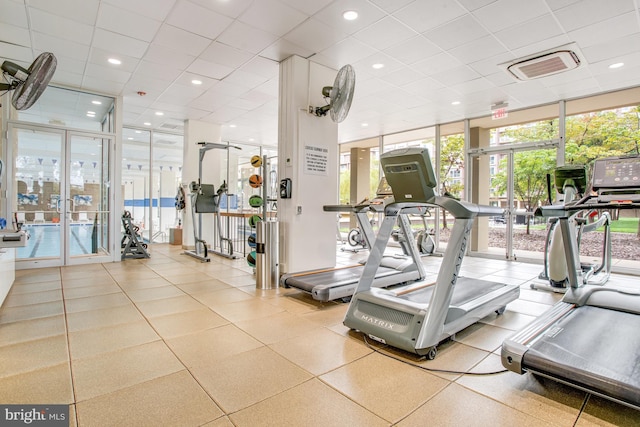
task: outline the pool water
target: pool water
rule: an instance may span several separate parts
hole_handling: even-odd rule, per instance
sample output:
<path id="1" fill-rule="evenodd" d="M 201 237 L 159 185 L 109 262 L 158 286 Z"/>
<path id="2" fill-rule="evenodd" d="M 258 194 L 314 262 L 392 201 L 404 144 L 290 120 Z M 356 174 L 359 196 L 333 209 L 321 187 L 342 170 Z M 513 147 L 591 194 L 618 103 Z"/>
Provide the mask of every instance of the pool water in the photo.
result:
<path id="1" fill-rule="evenodd" d="M 18 248 L 16 253 L 17 259 L 28 259 L 48 257 L 60 257 L 60 242 L 61 224 L 28 224 L 22 228 L 29 233 L 30 237 L 27 242 L 27 246 Z M 82 224 L 72 224 L 70 227 L 70 236 L 69 243 L 71 256 L 79 256 L 93 253 L 92 248 L 92 235 L 94 224 Z M 100 248 L 100 233 L 97 233 L 98 245 L 95 247 Z"/>

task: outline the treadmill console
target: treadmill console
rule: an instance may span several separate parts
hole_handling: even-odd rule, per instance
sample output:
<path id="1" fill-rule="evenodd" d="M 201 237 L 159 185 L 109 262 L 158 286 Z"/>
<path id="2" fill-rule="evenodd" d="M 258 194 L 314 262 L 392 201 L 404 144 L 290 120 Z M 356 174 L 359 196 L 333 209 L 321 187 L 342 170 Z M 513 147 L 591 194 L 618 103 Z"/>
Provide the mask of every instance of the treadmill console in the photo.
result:
<path id="1" fill-rule="evenodd" d="M 594 162 L 592 187 L 598 194 L 598 202 L 625 201 L 636 202 L 640 202 L 640 156 L 632 157 L 619 157 L 599 159 Z"/>
<path id="2" fill-rule="evenodd" d="M 393 195 L 396 202 L 432 203 L 435 198 L 434 188 L 437 184 L 435 174 L 430 159 L 428 150 L 424 148 L 414 147 L 410 147 L 391 151 L 384 153 L 380 156 L 380 160 L 385 176 L 393 190 Z"/>
<path id="3" fill-rule="evenodd" d="M 378 187 L 376 191 L 376 197 L 370 201 L 370 208 L 377 212 L 383 212 L 387 205 L 394 202 L 393 191 L 389 185 L 386 178 L 384 176 L 380 181 Z"/>

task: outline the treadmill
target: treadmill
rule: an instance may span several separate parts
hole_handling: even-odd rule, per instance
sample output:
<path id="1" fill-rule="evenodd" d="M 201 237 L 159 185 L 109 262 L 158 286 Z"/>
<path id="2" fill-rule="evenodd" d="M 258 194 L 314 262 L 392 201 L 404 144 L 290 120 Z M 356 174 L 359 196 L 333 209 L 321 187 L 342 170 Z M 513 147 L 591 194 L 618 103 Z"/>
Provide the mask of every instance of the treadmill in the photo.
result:
<path id="1" fill-rule="evenodd" d="M 573 204 L 566 206 L 555 205 L 539 208 L 535 215 L 559 218 L 569 275 L 569 287 L 564 297 L 541 316 L 503 343 L 501 355 L 503 364 L 507 369 L 520 374 L 531 372 L 636 409 L 640 409 L 640 320 L 640 288 L 633 289 L 615 285 L 611 280 L 605 285 L 593 285 L 584 280 L 576 243 L 575 228 L 569 222 L 572 213 L 582 209 L 640 209 L 640 156 L 629 157 L 615 157 L 596 160 L 593 169 L 592 190 L 597 194 L 587 196 Z"/>
<path id="2" fill-rule="evenodd" d="M 413 147 L 388 152 L 381 155 L 380 160 L 386 177 L 393 190 L 395 202 L 386 206 L 384 218 L 343 323 L 349 328 L 363 332 L 373 339 L 386 344 L 433 359 L 436 355 L 438 344 L 452 335 L 492 313 L 502 313 L 508 303 L 519 298 L 519 286 L 495 282 L 457 277 L 465 253 L 470 232 L 476 217 L 503 215 L 503 209 L 496 207 L 482 206 L 436 195 L 434 191 L 437 183 L 427 149 Z M 376 271 L 396 220 L 404 227 L 408 221 L 405 214 L 435 206 L 446 210 L 456 218 L 435 283 L 422 282 L 391 289 L 383 289 L 372 287 Z M 409 239 L 413 250 L 417 252 L 415 239 Z"/>
<path id="3" fill-rule="evenodd" d="M 324 302 L 342 298 L 347 303 L 355 289 L 364 269 L 363 262 L 348 266 L 283 274 L 280 280 L 281 286 L 287 288 L 296 288 L 308 293 L 316 300 Z M 421 280 L 427 276 L 418 252 L 413 253 L 410 245 L 401 245 L 405 256 L 383 256 L 379 267 L 375 273 L 373 286 L 384 287 Z M 376 236 L 367 215 L 370 211 L 383 212 L 386 205 L 393 202 L 393 196 L 385 178 L 380 181 L 375 199 L 356 205 L 328 205 L 323 207 L 324 211 L 331 212 L 350 212 L 355 214 L 361 231 L 365 240 L 365 246 L 371 248 Z M 412 236 L 410 227 L 401 230 L 405 235 Z"/>

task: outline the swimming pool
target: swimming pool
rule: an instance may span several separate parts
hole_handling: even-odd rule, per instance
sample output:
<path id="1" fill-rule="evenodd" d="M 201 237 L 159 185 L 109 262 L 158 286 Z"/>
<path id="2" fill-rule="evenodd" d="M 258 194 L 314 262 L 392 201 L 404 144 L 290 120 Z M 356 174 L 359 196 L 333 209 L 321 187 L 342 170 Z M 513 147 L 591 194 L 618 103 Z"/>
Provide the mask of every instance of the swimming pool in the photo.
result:
<path id="1" fill-rule="evenodd" d="M 29 233 L 30 237 L 27 242 L 27 246 L 18 248 L 16 254 L 17 259 L 27 259 L 51 257 L 56 257 L 60 256 L 60 242 L 61 224 L 27 224 L 22 228 Z M 69 243 L 71 256 L 79 256 L 98 252 L 101 246 L 107 246 L 99 244 L 101 235 L 99 226 L 95 237 L 96 241 L 96 245 L 94 247 L 92 238 L 94 225 L 90 223 L 84 223 L 82 224 L 72 224 L 70 230 L 70 236 Z"/>

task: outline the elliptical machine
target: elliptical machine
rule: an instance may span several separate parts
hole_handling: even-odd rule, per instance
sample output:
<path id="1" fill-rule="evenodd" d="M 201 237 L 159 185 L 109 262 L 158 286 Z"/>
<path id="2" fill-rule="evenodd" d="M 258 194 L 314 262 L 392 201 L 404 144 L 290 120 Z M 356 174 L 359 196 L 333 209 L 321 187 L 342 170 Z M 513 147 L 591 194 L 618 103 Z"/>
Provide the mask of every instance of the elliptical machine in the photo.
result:
<path id="1" fill-rule="evenodd" d="M 602 285 L 608 281 L 611 273 L 611 251 L 610 228 L 611 218 L 609 212 L 603 212 L 599 214 L 597 210 L 581 210 L 572 214 L 568 220 L 571 225 L 576 228 L 576 238 L 575 247 L 578 254 L 583 234 L 594 231 L 604 226 L 602 249 L 600 262 L 591 263 L 581 262 L 580 266 L 582 271 L 583 284 Z M 564 243 L 558 217 L 549 218 L 549 226 L 545 243 L 544 260 L 544 267 L 538 278 L 545 283 L 531 283 L 530 288 L 562 293 L 566 292 L 569 279 L 569 275 L 564 254 Z M 555 173 L 555 185 L 559 193 L 564 196 L 563 205 L 568 206 L 579 204 L 587 186 L 587 172 L 585 167 L 580 165 L 567 165 L 556 168 Z M 551 183 L 550 178 L 548 174 L 548 182 L 549 199 L 551 199 Z M 599 219 L 592 220 L 599 215 Z"/>

